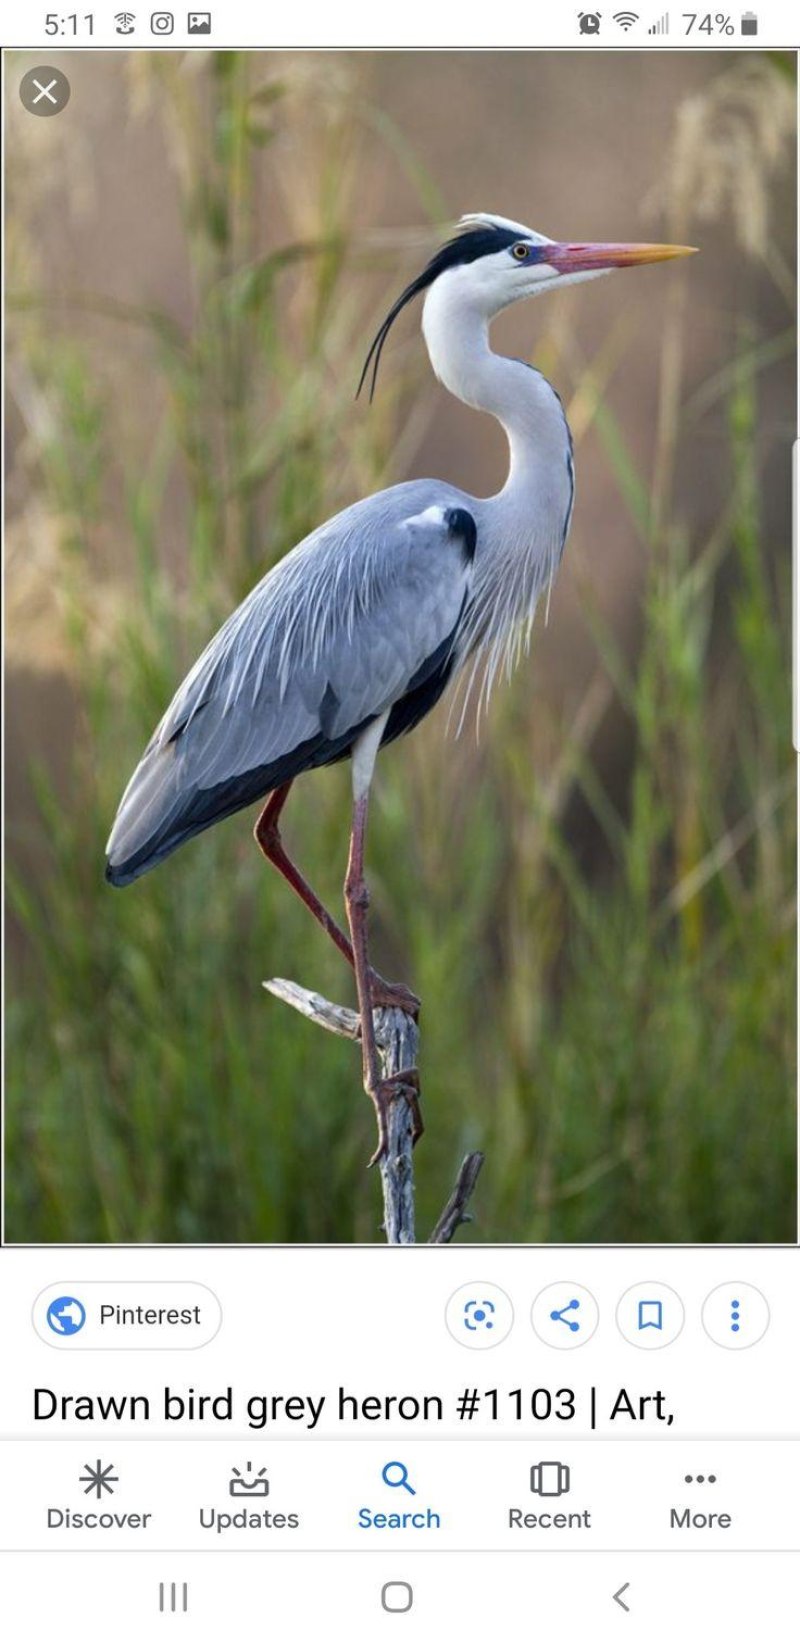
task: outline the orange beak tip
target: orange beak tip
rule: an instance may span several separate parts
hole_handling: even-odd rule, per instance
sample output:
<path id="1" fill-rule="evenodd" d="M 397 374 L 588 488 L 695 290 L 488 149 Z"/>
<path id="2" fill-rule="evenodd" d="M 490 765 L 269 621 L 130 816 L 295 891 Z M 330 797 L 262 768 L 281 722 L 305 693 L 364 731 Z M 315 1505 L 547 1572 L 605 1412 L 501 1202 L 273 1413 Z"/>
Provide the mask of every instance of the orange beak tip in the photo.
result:
<path id="1" fill-rule="evenodd" d="M 639 246 L 634 245 L 629 248 L 621 247 L 618 261 L 610 260 L 610 266 L 634 266 L 682 258 L 697 254 L 698 247 L 664 244 L 648 244 Z"/>

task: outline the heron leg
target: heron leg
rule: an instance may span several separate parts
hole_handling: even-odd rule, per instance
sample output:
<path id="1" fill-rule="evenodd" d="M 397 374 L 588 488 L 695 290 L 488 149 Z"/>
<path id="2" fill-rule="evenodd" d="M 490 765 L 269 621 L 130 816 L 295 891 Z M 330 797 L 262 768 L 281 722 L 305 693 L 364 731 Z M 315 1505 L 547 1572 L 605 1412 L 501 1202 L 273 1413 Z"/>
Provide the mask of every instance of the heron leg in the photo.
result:
<path id="1" fill-rule="evenodd" d="M 293 784 L 290 780 L 271 794 L 255 825 L 254 837 L 266 859 L 275 866 L 350 964 L 354 968 L 353 949 L 347 936 L 329 912 L 290 858 L 284 847 L 279 827 L 279 819 Z"/>
<path id="2" fill-rule="evenodd" d="M 321 901 L 288 854 L 284 846 L 279 826 L 279 820 L 292 786 L 290 780 L 272 793 L 257 820 L 254 831 L 255 840 L 267 860 L 274 865 L 331 939 L 353 969 L 355 962 L 352 944 L 345 933 Z M 400 1008 L 417 1018 L 421 1002 L 415 994 L 401 983 L 388 983 L 375 970 L 370 969 L 373 1007 Z"/>
<path id="3" fill-rule="evenodd" d="M 382 1002 L 376 995 L 368 953 L 367 918 L 369 895 L 364 873 L 364 851 L 368 801 L 368 790 L 355 796 L 348 865 L 344 891 L 351 936 L 360 1017 L 364 1089 L 374 1104 L 378 1128 L 378 1145 L 369 1162 L 370 1167 L 386 1156 L 388 1137 L 388 1112 L 391 1101 L 401 1095 L 410 1102 L 414 1119 L 414 1141 L 423 1132 L 419 1106 L 419 1076 L 416 1069 L 403 1070 L 389 1078 L 382 1078 L 376 1039 L 373 1011 Z"/>

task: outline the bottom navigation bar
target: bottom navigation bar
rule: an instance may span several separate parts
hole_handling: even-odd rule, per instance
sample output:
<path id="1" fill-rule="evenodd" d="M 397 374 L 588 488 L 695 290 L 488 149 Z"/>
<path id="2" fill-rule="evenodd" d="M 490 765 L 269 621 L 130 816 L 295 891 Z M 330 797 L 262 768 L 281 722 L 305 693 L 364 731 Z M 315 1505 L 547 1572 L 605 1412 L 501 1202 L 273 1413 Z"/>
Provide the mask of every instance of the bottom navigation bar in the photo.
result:
<path id="1" fill-rule="evenodd" d="M 0 1443 L 4 1488 L 0 1517 L 0 1549 L 34 1551 L 284 1551 L 509 1551 L 520 1554 L 559 1551 L 800 1551 L 800 1513 L 792 1494 L 800 1444 L 797 1440 L 632 1440 L 616 1443 L 586 1439 L 464 1440 L 197 1441 L 129 1440 L 111 1434 L 101 1439 L 11 1440 Z"/>
<path id="2" fill-rule="evenodd" d="M 646 1643 L 673 1643 L 677 1634 L 696 1639 L 705 1635 L 712 1616 L 714 1633 L 733 1643 L 752 1643 L 753 1635 L 786 1635 L 787 1620 L 796 1610 L 800 1557 L 780 1554 L 686 1556 L 578 1554 L 569 1560 L 549 1552 L 524 1559 L 494 1554 L 444 1554 L 438 1557 L 394 1556 L 382 1559 L 326 1554 L 293 1555 L 281 1551 L 255 1560 L 224 1553 L 210 1561 L 196 1553 L 170 1557 L 106 1555 L 69 1561 L 56 1554 L 0 1556 L 0 1574 L 5 1614 L 18 1621 L 14 1635 L 40 1639 L 52 1635 L 54 1593 L 58 1600 L 58 1638 L 74 1643 L 137 1643 L 152 1635 L 192 1637 L 192 1643 L 217 1643 L 223 1637 L 347 1637 L 349 1643 L 375 1643 L 385 1624 L 399 1643 L 438 1643 L 445 1637 L 591 1637 L 594 1643 L 631 1637 L 629 1623 Z"/>

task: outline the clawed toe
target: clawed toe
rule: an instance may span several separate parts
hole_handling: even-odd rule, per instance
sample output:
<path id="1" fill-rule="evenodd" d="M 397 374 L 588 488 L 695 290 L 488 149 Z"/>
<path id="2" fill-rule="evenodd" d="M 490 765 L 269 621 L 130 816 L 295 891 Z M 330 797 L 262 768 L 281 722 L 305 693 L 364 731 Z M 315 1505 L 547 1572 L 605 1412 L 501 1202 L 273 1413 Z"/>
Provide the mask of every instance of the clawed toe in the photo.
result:
<path id="1" fill-rule="evenodd" d="M 384 980 L 378 973 L 373 971 L 370 976 L 370 1001 L 373 1008 L 394 1008 L 402 1010 L 417 1022 L 422 1001 L 404 983 L 391 983 Z"/>
<path id="2" fill-rule="evenodd" d="M 412 1143 L 416 1144 L 424 1131 L 420 1108 L 420 1083 L 418 1070 L 414 1068 L 404 1070 L 383 1080 L 368 1092 L 375 1107 L 378 1126 L 378 1146 L 369 1161 L 370 1168 L 387 1156 L 388 1147 L 388 1114 L 390 1103 L 399 1097 L 406 1098 L 412 1115 Z"/>

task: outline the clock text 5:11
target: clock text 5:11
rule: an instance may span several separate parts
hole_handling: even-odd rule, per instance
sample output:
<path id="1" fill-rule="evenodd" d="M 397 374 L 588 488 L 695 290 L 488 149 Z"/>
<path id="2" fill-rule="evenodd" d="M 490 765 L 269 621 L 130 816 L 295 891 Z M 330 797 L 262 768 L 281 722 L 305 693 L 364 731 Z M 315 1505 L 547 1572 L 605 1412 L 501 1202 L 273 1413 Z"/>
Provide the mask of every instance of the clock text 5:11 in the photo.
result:
<path id="1" fill-rule="evenodd" d="M 82 15 L 72 14 L 62 17 L 54 13 L 48 13 L 45 18 L 45 33 L 51 36 L 61 34 L 68 34 L 77 35 L 81 32 L 85 32 L 89 35 L 93 35 L 93 14 Z"/>

